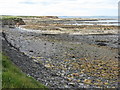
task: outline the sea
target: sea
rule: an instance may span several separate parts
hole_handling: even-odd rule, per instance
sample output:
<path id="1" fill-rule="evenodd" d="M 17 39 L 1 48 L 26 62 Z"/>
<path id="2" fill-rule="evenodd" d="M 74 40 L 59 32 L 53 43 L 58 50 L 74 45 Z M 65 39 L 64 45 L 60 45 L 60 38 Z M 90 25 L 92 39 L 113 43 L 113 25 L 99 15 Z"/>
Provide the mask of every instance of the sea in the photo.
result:
<path id="1" fill-rule="evenodd" d="M 86 20 L 88 21 L 84 21 L 80 22 L 80 21 L 72 24 L 81 25 L 95 25 L 93 24 L 102 25 L 107 25 L 120 26 L 120 21 L 118 21 L 118 16 L 57 16 L 60 18 L 88 18 L 101 19 L 105 19 L 105 20 L 91 21 Z"/>

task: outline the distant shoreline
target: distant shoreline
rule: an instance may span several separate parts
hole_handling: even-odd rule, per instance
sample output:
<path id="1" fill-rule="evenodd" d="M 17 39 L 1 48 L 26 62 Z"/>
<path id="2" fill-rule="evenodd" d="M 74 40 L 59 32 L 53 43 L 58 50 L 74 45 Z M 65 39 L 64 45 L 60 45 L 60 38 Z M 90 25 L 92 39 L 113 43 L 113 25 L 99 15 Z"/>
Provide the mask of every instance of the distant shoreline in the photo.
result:
<path id="1" fill-rule="evenodd" d="M 93 18 L 106 19 L 118 19 L 118 16 L 57 16 L 60 18 Z"/>

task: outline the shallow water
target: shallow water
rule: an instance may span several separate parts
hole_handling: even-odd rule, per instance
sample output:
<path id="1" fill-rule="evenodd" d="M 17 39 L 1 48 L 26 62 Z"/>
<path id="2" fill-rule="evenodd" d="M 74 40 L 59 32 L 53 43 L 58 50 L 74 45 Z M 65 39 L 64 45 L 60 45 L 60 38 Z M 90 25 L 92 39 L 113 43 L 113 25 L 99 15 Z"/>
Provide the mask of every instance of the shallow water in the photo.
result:
<path id="1" fill-rule="evenodd" d="M 72 22 L 72 25 L 94 25 L 95 22 L 97 25 L 114 25 L 114 26 L 118 26 L 118 17 L 117 16 L 59 16 L 59 18 L 92 18 L 93 19 L 94 18 L 94 19 L 106 19 L 106 20 L 98 20 L 98 21 L 89 21 L 88 19 L 87 21 L 74 21 Z M 89 23 L 80 23 L 80 22 L 89 22 Z M 101 24 L 102 22 L 103 24 Z M 110 20 L 110 19 L 112 19 Z M 107 20 L 108 19 L 108 20 Z M 78 23 L 77 23 L 78 22 Z M 68 24 L 68 23 L 67 24 Z M 120 26 L 120 25 L 119 26 Z"/>
<path id="2" fill-rule="evenodd" d="M 73 22 L 69 24 L 68 23 L 65 25 L 107 25 L 120 26 L 118 22 L 118 20 L 101 20 L 97 21 L 73 21 Z"/>

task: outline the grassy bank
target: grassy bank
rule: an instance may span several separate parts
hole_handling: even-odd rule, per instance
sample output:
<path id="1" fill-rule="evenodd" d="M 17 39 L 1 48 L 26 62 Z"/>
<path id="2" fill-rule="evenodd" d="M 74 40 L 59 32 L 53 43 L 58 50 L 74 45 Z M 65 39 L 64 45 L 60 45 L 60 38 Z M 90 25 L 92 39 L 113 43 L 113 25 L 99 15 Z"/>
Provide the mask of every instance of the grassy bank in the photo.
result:
<path id="1" fill-rule="evenodd" d="M 6 15 L 0 15 L 1 18 L 4 19 L 17 18 L 59 18 L 56 16 L 18 16 Z"/>
<path id="2" fill-rule="evenodd" d="M 2 72 L 3 70 L 2 75 L 2 88 L 44 88 L 46 90 L 47 88 L 43 85 L 39 83 L 39 82 L 35 80 L 31 77 L 28 77 L 26 74 L 22 73 L 20 69 L 10 61 L 9 57 L 4 54 L 1 54 L 0 52 L 0 56 L 2 56 Z"/>
<path id="3" fill-rule="evenodd" d="M 15 19 L 19 17 L 16 16 L 0 16 L 1 18 L 0 19 L 4 20 Z"/>

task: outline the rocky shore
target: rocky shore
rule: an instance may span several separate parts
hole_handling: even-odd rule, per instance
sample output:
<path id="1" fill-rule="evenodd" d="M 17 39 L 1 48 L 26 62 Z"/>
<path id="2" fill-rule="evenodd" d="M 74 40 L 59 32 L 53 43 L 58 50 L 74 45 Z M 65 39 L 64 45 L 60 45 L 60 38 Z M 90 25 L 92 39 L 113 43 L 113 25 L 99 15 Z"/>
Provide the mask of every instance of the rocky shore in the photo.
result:
<path id="1" fill-rule="evenodd" d="M 108 22 L 106 21 L 111 19 L 94 19 L 90 18 L 92 19 L 88 18 L 23 18 L 23 19 L 26 24 L 26 25 L 21 26 L 22 28 L 34 30 L 40 30 L 44 32 L 49 32 L 53 34 L 54 33 L 60 34 L 61 33 L 73 34 L 78 35 L 99 34 L 118 34 L 118 26 L 116 25 L 117 26 L 113 25 L 116 23 L 116 24 L 119 22 L 112 22 L 108 21 Z M 112 25 L 107 25 L 107 24 L 111 24 Z M 104 21 L 101 20 L 106 20 Z M 99 22 L 96 22 L 97 21 Z M 103 25 L 100 25 L 101 24 Z"/>
<path id="2" fill-rule="evenodd" d="M 80 35 L 60 34 L 47 34 L 35 31 L 26 31 L 19 28 L 13 28 L 15 29 L 4 27 L 2 30 L 2 35 L 3 45 L 2 43 L 3 51 L 8 54 L 16 65 L 21 68 L 22 71 L 33 77 L 37 80 L 41 82 L 45 85 L 51 88 L 101 88 L 105 87 L 110 88 L 118 88 L 118 46 L 118 35 L 114 34 L 115 35 Z"/>

